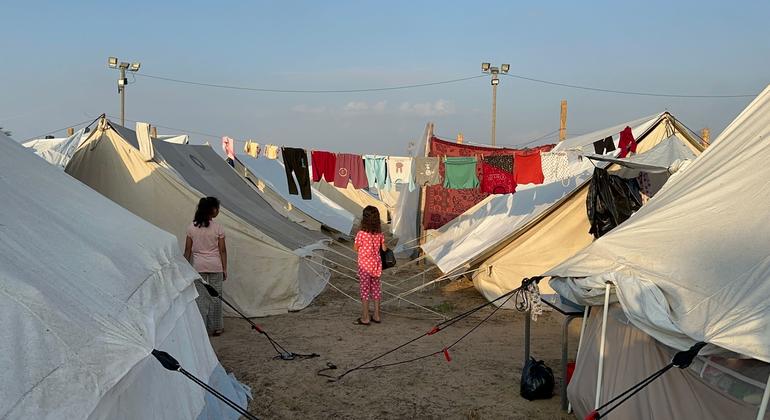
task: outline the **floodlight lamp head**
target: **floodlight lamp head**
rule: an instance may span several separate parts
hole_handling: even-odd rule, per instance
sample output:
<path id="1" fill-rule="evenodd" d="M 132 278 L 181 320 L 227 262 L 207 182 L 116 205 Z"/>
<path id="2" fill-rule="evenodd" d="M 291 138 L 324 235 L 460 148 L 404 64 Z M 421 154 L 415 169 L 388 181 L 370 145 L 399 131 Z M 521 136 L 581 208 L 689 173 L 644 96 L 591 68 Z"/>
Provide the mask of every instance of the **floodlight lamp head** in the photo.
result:
<path id="1" fill-rule="evenodd" d="M 510 69 L 510 64 L 502 64 L 501 67 L 501 71 L 504 73 L 508 73 Z"/>
<path id="2" fill-rule="evenodd" d="M 137 62 L 133 62 L 130 67 L 130 71 L 135 72 L 139 71 L 140 67 L 141 67 L 141 63 Z"/>
<path id="3" fill-rule="evenodd" d="M 117 66 L 121 69 L 125 69 L 124 70 L 129 68 L 130 64 L 126 62 L 119 62 L 121 63 Z"/>
<path id="4" fill-rule="evenodd" d="M 491 67 L 490 70 L 491 73 L 496 75 L 497 74 L 499 73 L 499 68 L 497 67 Z"/>
<path id="5" fill-rule="evenodd" d="M 496 75 L 491 79 L 491 84 L 494 86 L 499 85 L 500 80 L 499 79 Z"/>
<path id="6" fill-rule="evenodd" d="M 118 58 L 116 57 L 109 57 L 108 60 L 108 67 L 113 68 L 117 68 L 118 62 Z"/>
<path id="7" fill-rule="evenodd" d="M 491 64 L 487 62 L 484 62 L 481 64 L 482 72 L 488 72 L 490 68 Z"/>

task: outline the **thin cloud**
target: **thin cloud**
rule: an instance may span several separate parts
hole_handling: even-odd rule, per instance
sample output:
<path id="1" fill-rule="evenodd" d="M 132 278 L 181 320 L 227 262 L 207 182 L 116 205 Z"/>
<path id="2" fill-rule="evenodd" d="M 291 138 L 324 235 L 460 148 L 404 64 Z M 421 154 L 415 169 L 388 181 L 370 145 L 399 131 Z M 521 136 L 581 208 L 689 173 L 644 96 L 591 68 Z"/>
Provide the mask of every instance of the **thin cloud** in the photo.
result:
<path id="1" fill-rule="evenodd" d="M 452 102 L 442 99 L 440 99 L 433 102 L 415 103 L 403 102 L 399 107 L 399 112 L 406 114 L 414 115 L 422 117 L 432 117 L 456 114 L 456 110 L 454 105 Z"/>
<path id="2" fill-rule="evenodd" d="M 299 104 L 292 107 L 291 109 L 293 112 L 305 114 L 324 114 L 328 109 L 324 106 L 315 106 L 315 107 L 304 104 Z"/>

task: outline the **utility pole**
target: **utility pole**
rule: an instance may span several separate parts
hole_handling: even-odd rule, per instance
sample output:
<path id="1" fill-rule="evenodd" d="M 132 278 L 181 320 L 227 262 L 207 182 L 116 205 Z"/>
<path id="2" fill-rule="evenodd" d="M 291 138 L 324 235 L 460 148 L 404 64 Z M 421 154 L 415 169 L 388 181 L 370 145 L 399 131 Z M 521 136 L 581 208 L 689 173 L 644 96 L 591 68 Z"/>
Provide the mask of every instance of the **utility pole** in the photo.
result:
<path id="1" fill-rule="evenodd" d="M 492 66 L 487 62 L 482 63 L 482 64 L 482 72 L 486 73 L 491 75 L 492 95 L 492 118 L 491 141 L 492 146 L 496 146 L 496 105 L 497 87 L 501 81 L 498 76 L 500 72 L 504 73 L 508 73 L 511 64 L 502 64 L 499 68 Z"/>
<path id="2" fill-rule="evenodd" d="M 118 80 L 118 92 L 120 95 L 120 103 L 121 125 L 125 127 L 125 90 L 128 83 L 126 76 L 126 70 L 133 72 L 138 72 L 142 63 L 136 62 L 132 63 L 124 62 L 119 62 L 118 57 L 108 57 L 108 68 L 117 69 L 120 71 L 120 77 Z"/>
<path id="3" fill-rule="evenodd" d="M 567 117 L 567 101 L 562 99 L 561 104 L 560 119 L 559 140 L 560 142 L 566 139 Z"/>

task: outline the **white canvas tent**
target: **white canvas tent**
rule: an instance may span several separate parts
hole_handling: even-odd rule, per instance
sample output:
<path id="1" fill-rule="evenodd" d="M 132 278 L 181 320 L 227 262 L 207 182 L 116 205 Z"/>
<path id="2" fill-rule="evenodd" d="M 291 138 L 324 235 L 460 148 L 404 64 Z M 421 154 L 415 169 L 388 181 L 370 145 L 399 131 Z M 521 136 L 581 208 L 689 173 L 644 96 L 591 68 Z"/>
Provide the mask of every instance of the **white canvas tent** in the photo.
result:
<path id="1" fill-rule="evenodd" d="M 474 286 L 487 298 L 491 300 L 520 285 L 523 278 L 539 275 L 589 244 L 594 238 L 590 235 L 585 203 L 593 165 L 586 159 L 572 163 L 566 179 L 521 190 L 512 195 L 491 196 L 441 229 L 423 245 L 423 250 L 444 273 L 473 271 Z M 702 148 L 689 131 L 667 112 L 658 115 L 628 122 L 563 141 L 556 146 L 555 151 L 573 151 L 579 154 L 592 153 L 594 141 L 613 135 L 617 145 L 619 132 L 628 125 L 639 143 L 637 151 L 641 155 L 663 141 L 671 138 L 682 143 L 696 154 Z M 541 283 L 541 291 L 549 292 L 548 284 Z"/>
<path id="2" fill-rule="evenodd" d="M 36 154 L 51 164 L 63 170 L 71 158 L 75 151 L 80 145 L 85 138 L 85 129 L 80 129 L 71 136 L 64 138 L 43 139 L 31 140 L 23 143 L 23 146 L 31 149 Z"/>
<path id="3" fill-rule="evenodd" d="M 150 353 L 155 348 L 172 354 L 188 371 L 245 407 L 249 391 L 224 371 L 212 349 L 195 301 L 197 294 L 193 281 L 198 275 L 183 258 L 174 237 L 144 221 L 99 194 L 37 158 L 10 139 L 0 134 L 0 194 L 3 198 L 4 223 L 0 227 L 0 371 L 0 419 L 204 419 L 235 418 L 239 415 L 178 373 L 165 370 Z"/>
<path id="4" fill-rule="evenodd" d="M 701 156 L 684 172 L 674 176 L 651 201 L 627 221 L 580 252 L 544 273 L 555 278 L 550 283 L 561 295 L 580 303 L 595 304 L 603 302 L 606 283 L 613 286 L 612 301 L 618 301 L 630 323 L 659 342 L 676 349 L 689 348 L 693 343 L 702 341 L 712 344 L 701 353 L 732 353 L 770 363 L 770 258 L 767 247 L 770 236 L 770 166 L 766 165 L 770 157 L 770 85 L 736 118 Z M 678 395 L 669 404 L 673 405 L 689 395 Z M 608 351 L 627 351 L 614 345 Z M 661 401 L 646 401 L 649 406 Z"/>
<path id="5" fill-rule="evenodd" d="M 313 187 L 322 194 L 355 216 L 355 223 L 360 222 L 361 216 L 364 208 L 371 205 L 377 208 L 379 212 L 381 223 L 385 226 L 389 221 L 389 207 L 383 202 L 364 190 L 354 188 L 351 182 L 344 188 L 339 188 L 323 180 L 313 183 Z"/>
<path id="6" fill-rule="evenodd" d="M 217 220 L 225 228 L 228 246 L 229 269 L 228 280 L 224 284 L 224 294 L 248 316 L 264 316 L 304 308 L 322 291 L 330 275 L 320 261 L 321 255 L 314 251 L 318 248 L 315 238 L 304 236 L 293 236 L 297 231 L 288 219 L 274 213 L 271 207 L 265 203 L 260 208 L 251 208 L 265 220 L 257 226 L 238 214 L 243 208 L 258 205 L 258 201 L 243 201 L 238 197 L 230 197 L 231 191 L 223 189 L 234 210 L 224 206 Z M 195 189 L 164 164 L 145 160 L 136 147 L 137 141 L 133 131 L 103 119 L 75 154 L 65 171 L 139 216 L 176 236 L 181 247 L 184 243 L 186 228 L 192 219 L 196 205 L 204 193 Z"/>
<path id="7" fill-rule="evenodd" d="M 353 227 L 355 216 L 311 186 L 312 196 L 311 200 L 303 200 L 301 196 L 289 194 L 285 169 L 282 163 L 276 159 L 258 158 L 253 158 L 247 155 L 238 155 L 238 160 L 246 169 L 244 176 L 251 179 L 255 183 L 261 183 L 277 193 L 292 205 L 315 219 L 328 228 L 335 230 L 345 235 L 350 235 Z"/>

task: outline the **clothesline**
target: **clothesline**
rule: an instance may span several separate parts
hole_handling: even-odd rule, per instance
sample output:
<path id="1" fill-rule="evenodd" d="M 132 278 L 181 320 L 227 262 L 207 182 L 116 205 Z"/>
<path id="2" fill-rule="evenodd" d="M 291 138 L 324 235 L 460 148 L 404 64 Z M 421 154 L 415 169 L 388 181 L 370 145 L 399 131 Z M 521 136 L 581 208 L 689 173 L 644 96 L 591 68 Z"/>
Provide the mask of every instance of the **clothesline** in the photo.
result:
<path id="1" fill-rule="evenodd" d="M 304 200 L 312 199 L 311 181 L 318 182 L 323 179 L 338 188 L 347 188 L 351 183 L 355 189 L 376 188 L 380 190 L 391 190 L 399 184 L 405 185 L 411 193 L 417 186 L 426 187 L 439 185 L 448 190 L 478 190 L 485 194 L 514 194 L 517 186 L 523 184 L 540 184 L 566 180 L 570 173 L 571 159 L 575 152 L 551 151 L 552 146 L 542 146 L 528 150 L 499 149 L 502 153 L 476 151 L 472 156 L 447 156 L 452 146 L 434 136 L 431 145 L 434 156 L 414 157 L 367 155 L 311 150 L 309 157 L 306 149 L 268 144 L 263 147 L 252 141 L 246 141 L 244 152 L 255 159 L 264 156 L 269 159 L 282 158 L 286 173 L 288 190 L 291 195 L 301 195 Z M 620 133 L 618 147 L 620 151 L 619 158 L 635 151 L 637 147 L 629 126 Z M 593 143 L 597 153 L 603 154 L 616 150 L 612 135 Z M 235 152 L 233 138 L 222 137 L 222 147 L 228 157 L 228 162 L 234 166 Z M 440 142 L 444 150 L 440 151 L 435 150 L 436 142 Z"/>

